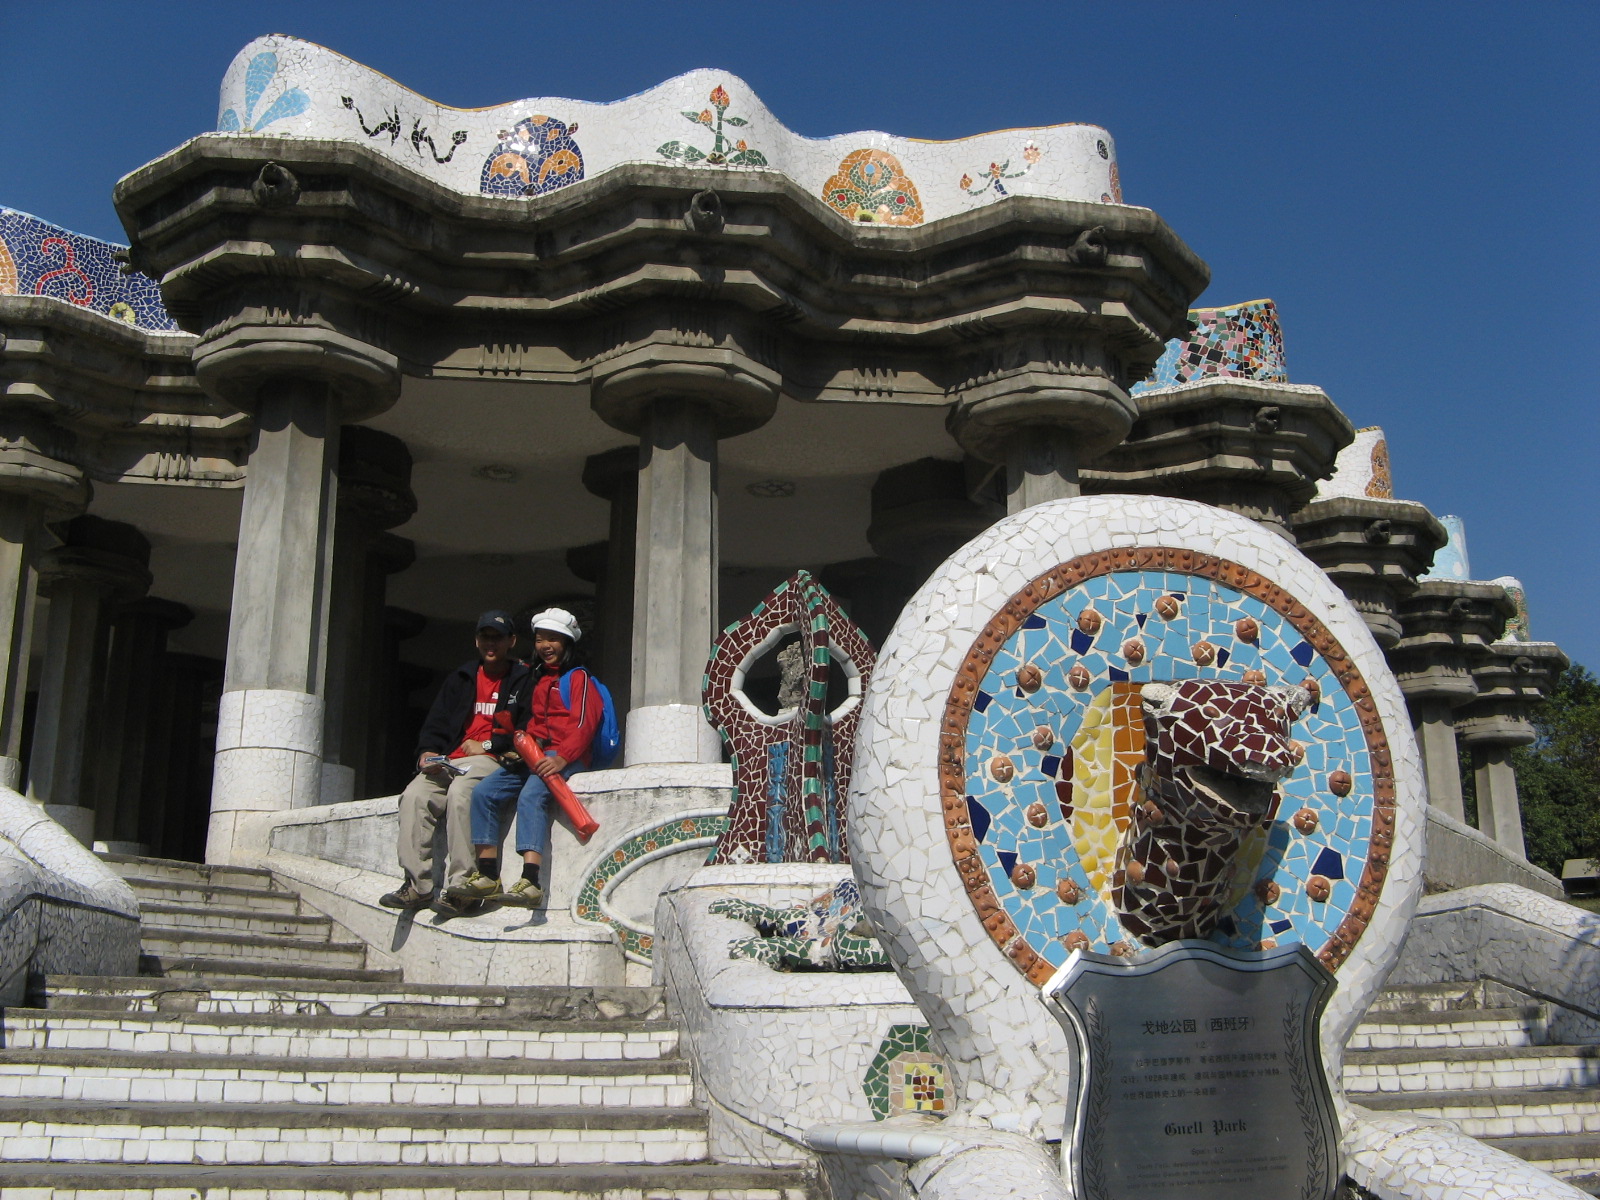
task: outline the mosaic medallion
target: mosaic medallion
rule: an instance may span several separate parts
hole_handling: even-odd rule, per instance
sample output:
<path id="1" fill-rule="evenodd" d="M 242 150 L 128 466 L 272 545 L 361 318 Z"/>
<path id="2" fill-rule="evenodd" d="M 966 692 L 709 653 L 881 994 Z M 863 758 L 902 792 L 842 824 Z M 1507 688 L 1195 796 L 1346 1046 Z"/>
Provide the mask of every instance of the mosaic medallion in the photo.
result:
<path id="1" fill-rule="evenodd" d="M 1383 722 L 1357 665 L 1319 619 L 1276 582 L 1226 559 L 1165 547 L 1085 554 L 1039 577 L 1013 597 L 978 636 L 957 673 L 942 724 L 939 765 L 945 826 L 957 869 L 989 935 L 1029 979 L 1042 984 L 1078 948 L 1128 955 L 1164 936 L 1203 937 L 1240 950 L 1304 943 L 1335 971 L 1366 929 L 1383 886 L 1393 834 L 1395 787 Z"/>

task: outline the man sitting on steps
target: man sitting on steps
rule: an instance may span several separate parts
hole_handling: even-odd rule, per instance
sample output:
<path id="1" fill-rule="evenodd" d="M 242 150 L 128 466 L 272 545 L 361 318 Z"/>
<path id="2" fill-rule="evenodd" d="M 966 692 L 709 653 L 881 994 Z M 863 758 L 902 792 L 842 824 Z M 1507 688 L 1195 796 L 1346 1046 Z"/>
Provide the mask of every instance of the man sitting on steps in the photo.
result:
<path id="1" fill-rule="evenodd" d="M 494 712 L 507 706 L 530 668 L 511 657 L 517 639 L 511 616 L 496 609 L 479 617 L 476 639 L 478 662 L 467 662 L 446 678 L 420 733 L 418 748 L 418 773 L 400 797 L 398 855 L 406 879 L 400 888 L 379 898 L 385 907 L 414 911 L 430 905 L 445 916 L 461 915 L 467 908 L 442 894 L 435 898 L 432 862 L 435 828 L 442 815 L 446 830 L 447 859 L 444 888 L 459 886 L 474 867 L 469 812 L 475 783 L 501 766 L 500 756 L 510 750 L 510 736 L 493 731 Z"/>

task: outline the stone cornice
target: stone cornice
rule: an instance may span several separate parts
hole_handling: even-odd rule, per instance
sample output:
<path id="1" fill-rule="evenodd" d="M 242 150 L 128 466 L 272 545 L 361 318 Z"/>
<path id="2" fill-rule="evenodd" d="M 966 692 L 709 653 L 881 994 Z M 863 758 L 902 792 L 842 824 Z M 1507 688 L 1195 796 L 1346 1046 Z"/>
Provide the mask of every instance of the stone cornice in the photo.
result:
<path id="1" fill-rule="evenodd" d="M 0 295 L 0 394 L 13 412 L 28 412 L 61 432 L 64 458 L 89 478 L 104 482 L 177 481 L 226 486 L 239 484 L 251 425 L 244 415 L 205 396 L 194 380 L 191 357 L 197 339 L 185 334 L 151 333 L 47 297 Z"/>
<path id="2" fill-rule="evenodd" d="M 953 389 L 1005 367 L 984 360 L 998 346 L 1026 336 L 1062 344 L 1013 352 L 1072 358 L 1074 337 L 1105 345 L 1126 385 L 1161 354 L 1166 339 L 1185 327 L 1187 304 L 1208 280 L 1205 266 L 1152 211 L 1134 207 L 1018 197 L 911 229 L 852 226 L 780 173 L 629 164 L 531 201 L 463 195 L 407 170 L 362 145 L 305 139 L 206 135 L 121 180 L 115 196 L 140 266 L 161 277 L 168 310 L 188 329 L 206 335 L 238 319 L 281 324 L 321 320 L 398 354 L 406 371 L 501 373 L 471 348 L 496 341 L 515 347 L 501 371 L 553 379 L 586 377 L 587 364 L 613 347 L 615 316 L 702 306 L 756 320 L 783 344 L 804 344 L 807 354 L 783 354 L 786 391 L 819 399 L 866 346 L 877 356 L 867 368 L 890 378 L 933 346 L 950 350 L 950 376 L 918 391 Z M 694 196 L 715 191 L 715 220 L 697 225 L 688 212 Z"/>

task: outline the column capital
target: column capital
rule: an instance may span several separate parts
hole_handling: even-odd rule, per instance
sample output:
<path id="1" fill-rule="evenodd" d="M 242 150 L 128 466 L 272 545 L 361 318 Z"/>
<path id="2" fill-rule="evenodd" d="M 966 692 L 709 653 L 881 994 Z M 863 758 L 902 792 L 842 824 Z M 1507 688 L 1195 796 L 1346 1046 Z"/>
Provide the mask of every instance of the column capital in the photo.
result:
<path id="1" fill-rule="evenodd" d="M 1320 388 L 1236 377 L 1212 377 L 1180 385 L 1143 390 L 1132 397 L 1138 413 L 1127 438 L 1084 467 L 1081 481 L 1085 494 L 1116 493 L 1159 494 L 1194 500 L 1240 513 L 1288 537 L 1289 515 L 1313 499 L 1318 481 L 1333 470 L 1338 451 L 1354 438 L 1353 425 Z"/>
<path id="2" fill-rule="evenodd" d="M 64 544 L 42 553 L 39 565 L 41 591 L 48 596 L 63 585 L 82 583 L 100 589 L 113 604 L 143 596 L 153 579 L 148 568 L 150 548 L 148 540 L 132 526 L 85 514 L 74 519 L 63 530 Z"/>
<path id="3" fill-rule="evenodd" d="M 340 430 L 338 506 L 341 513 L 355 516 L 375 530 L 388 530 L 405 523 L 416 513 L 418 503 L 411 487 L 412 455 L 403 440 L 385 432 L 360 425 L 346 425 Z"/>
<path id="4" fill-rule="evenodd" d="M 44 519 L 53 520 L 71 516 L 82 511 L 89 501 L 92 488 L 78 460 L 76 440 L 71 433 L 54 425 L 41 413 L 18 410 L 0 415 L 0 492 L 23 496 L 37 505 Z"/>
<path id="5" fill-rule="evenodd" d="M 1493 654 L 1491 646 L 1513 608 L 1503 588 L 1496 585 L 1447 579 L 1422 581 L 1397 607 L 1402 636 L 1387 654 L 1404 694 L 1411 701 L 1438 701 L 1455 707 L 1470 702 L 1478 695 L 1472 668 Z"/>
<path id="6" fill-rule="evenodd" d="M 1417 590 L 1418 579 L 1447 540 L 1444 528 L 1424 505 L 1408 501 L 1337 496 L 1312 502 L 1293 514 L 1291 527 L 1300 550 L 1331 577 L 1359 611 L 1381 648 L 1393 647 L 1403 633 L 1398 613 L 1399 604 Z"/>
<path id="7" fill-rule="evenodd" d="M 621 331 L 613 347 L 600 357 L 591 370 L 591 407 L 600 418 L 621 431 L 642 436 L 650 409 L 662 400 L 683 400 L 704 412 L 717 439 L 751 431 L 766 423 L 775 410 L 782 375 L 771 361 L 776 355 L 759 332 L 729 313 L 690 313 L 663 317 L 664 328 Z"/>
<path id="8" fill-rule="evenodd" d="M 1497 642 L 1492 648 L 1492 654 L 1473 670 L 1478 697 L 1463 709 L 1457 723 L 1457 734 L 1464 743 L 1475 748 L 1509 747 L 1533 743 L 1537 734 L 1528 718 L 1530 709 L 1553 690 L 1557 677 L 1569 664 L 1568 657 L 1553 643 L 1520 642 Z"/>
<path id="9" fill-rule="evenodd" d="M 387 410 L 399 396 L 401 377 L 397 356 L 325 325 L 240 322 L 206 334 L 195 347 L 193 358 L 195 379 L 208 394 L 254 416 L 263 384 L 286 377 L 311 380 L 328 385 L 342 422 L 357 422 Z"/>
<path id="10" fill-rule="evenodd" d="M 614 500 L 620 490 L 626 487 L 636 490 L 638 474 L 640 470 L 640 451 L 637 443 L 590 455 L 585 460 L 582 475 L 583 487 L 592 494 L 606 500 Z"/>
<path id="11" fill-rule="evenodd" d="M 164 632 L 170 632 L 187 626 L 194 618 L 193 610 L 181 603 L 167 599 L 153 596 L 145 596 L 122 605 L 116 614 L 119 620 L 132 620 L 146 623 Z"/>
<path id="12" fill-rule="evenodd" d="M 411 567 L 416 561 L 415 543 L 410 539 L 386 531 L 378 534 L 371 540 L 370 553 L 375 563 L 385 575 L 397 574 Z"/>
<path id="13" fill-rule="evenodd" d="M 1005 515 L 997 506 L 974 500 L 969 491 L 969 470 L 963 462 L 926 458 L 887 469 L 879 474 L 871 489 L 871 518 L 866 536 L 876 555 L 921 573 L 914 583 L 919 584 L 937 563 Z"/>

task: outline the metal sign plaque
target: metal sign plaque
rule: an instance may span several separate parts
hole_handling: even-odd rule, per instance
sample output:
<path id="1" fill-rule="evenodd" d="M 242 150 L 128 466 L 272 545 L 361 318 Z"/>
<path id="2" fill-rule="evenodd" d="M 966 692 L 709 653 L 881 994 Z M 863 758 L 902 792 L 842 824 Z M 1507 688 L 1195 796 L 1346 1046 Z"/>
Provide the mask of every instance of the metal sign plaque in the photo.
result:
<path id="1" fill-rule="evenodd" d="M 1337 1128 L 1319 1046 L 1320 1019 L 1335 979 L 1303 944 L 1262 951 L 1236 951 L 1205 941 L 1175 941 L 1129 959 L 1077 951 L 1043 989 L 1044 1000 L 1077 1043 L 1081 1063 L 1079 1096 L 1063 1152 L 1065 1170 L 1083 1200 L 1144 1200 L 1164 1196 L 1198 1200 L 1330 1200 L 1340 1177 Z"/>

